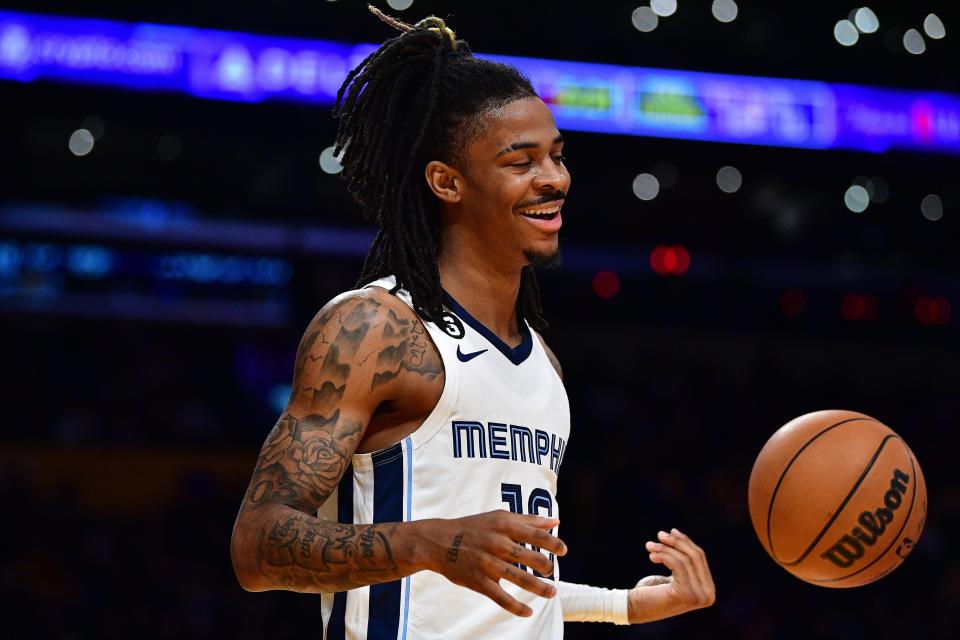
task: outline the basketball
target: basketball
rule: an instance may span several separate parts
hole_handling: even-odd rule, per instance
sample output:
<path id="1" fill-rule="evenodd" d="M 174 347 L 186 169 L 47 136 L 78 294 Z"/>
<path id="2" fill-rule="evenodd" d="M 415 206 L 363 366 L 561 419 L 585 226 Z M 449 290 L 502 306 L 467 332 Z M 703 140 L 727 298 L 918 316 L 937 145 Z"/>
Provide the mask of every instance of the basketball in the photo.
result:
<path id="1" fill-rule="evenodd" d="M 926 488 L 920 466 L 905 441 L 877 419 L 851 411 L 825 410 L 799 416 L 775 432 L 758 455 L 749 480 L 749 508 L 753 527 L 764 549 L 781 567 L 800 579 L 815 585 L 837 588 L 862 586 L 886 575 L 899 566 L 915 546 L 924 525 L 927 503 Z"/>

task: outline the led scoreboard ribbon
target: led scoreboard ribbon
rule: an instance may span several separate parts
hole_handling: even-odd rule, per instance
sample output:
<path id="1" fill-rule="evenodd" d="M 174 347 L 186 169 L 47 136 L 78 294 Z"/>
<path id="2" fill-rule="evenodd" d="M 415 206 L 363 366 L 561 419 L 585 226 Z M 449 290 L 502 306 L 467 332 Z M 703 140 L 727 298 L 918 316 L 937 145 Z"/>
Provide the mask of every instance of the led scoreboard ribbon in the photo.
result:
<path id="1" fill-rule="evenodd" d="M 515 65 L 531 78 L 540 96 L 551 106 L 560 129 L 644 136 L 821 149 L 841 148 L 877 152 L 893 149 L 960 154 L 960 97 L 948 94 L 829 83 L 489 55 L 483 56 Z M 375 45 L 275 37 L 205 29 L 0 11 L 0 78 L 24 82 L 44 80 L 185 93 L 202 98 L 254 102 L 268 99 L 330 104 L 347 72 L 374 49 Z"/>

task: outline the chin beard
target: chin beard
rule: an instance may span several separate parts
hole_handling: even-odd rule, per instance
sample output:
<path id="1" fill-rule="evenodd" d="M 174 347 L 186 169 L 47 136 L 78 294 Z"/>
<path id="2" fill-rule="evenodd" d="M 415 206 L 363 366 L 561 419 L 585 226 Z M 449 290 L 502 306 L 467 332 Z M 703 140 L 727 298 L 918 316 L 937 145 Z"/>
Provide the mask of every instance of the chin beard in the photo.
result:
<path id="1" fill-rule="evenodd" d="M 528 250 L 523 253 L 530 266 L 548 269 L 557 269 L 561 267 L 562 263 L 562 258 L 559 246 L 557 250 L 551 253 L 542 253 Z"/>

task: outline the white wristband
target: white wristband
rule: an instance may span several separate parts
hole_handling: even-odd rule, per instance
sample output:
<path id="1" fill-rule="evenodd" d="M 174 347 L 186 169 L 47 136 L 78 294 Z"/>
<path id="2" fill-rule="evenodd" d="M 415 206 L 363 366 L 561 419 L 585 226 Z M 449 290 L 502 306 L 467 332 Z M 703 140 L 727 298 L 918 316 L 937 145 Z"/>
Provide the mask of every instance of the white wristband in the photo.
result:
<path id="1" fill-rule="evenodd" d="M 557 581 L 557 588 L 564 621 L 589 622 L 606 622 L 622 625 L 630 624 L 628 617 L 628 589 L 610 589 Z"/>

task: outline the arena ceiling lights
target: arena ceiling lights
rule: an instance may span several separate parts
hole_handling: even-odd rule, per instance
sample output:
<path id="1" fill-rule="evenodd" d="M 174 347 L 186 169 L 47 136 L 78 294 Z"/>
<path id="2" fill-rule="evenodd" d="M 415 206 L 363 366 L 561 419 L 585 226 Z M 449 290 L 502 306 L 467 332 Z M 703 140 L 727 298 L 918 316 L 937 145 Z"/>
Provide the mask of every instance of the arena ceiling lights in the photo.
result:
<path id="1" fill-rule="evenodd" d="M 515 65 L 530 76 L 540 96 L 552 107 L 560 129 L 629 135 L 817 149 L 850 149 L 873 152 L 895 149 L 960 155 L 960 96 L 934 92 L 899 90 L 833 83 L 730 75 L 490 55 L 486 57 Z M 252 102 L 275 100 L 331 104 L 346 73 L 376 47 L 372 45 L 264 36 L 215 30 L 0 11 L 0 78 L 23 82 L 38 80 L 119 87 L 134 90 L 179 92 L 206 99 Z"/>

